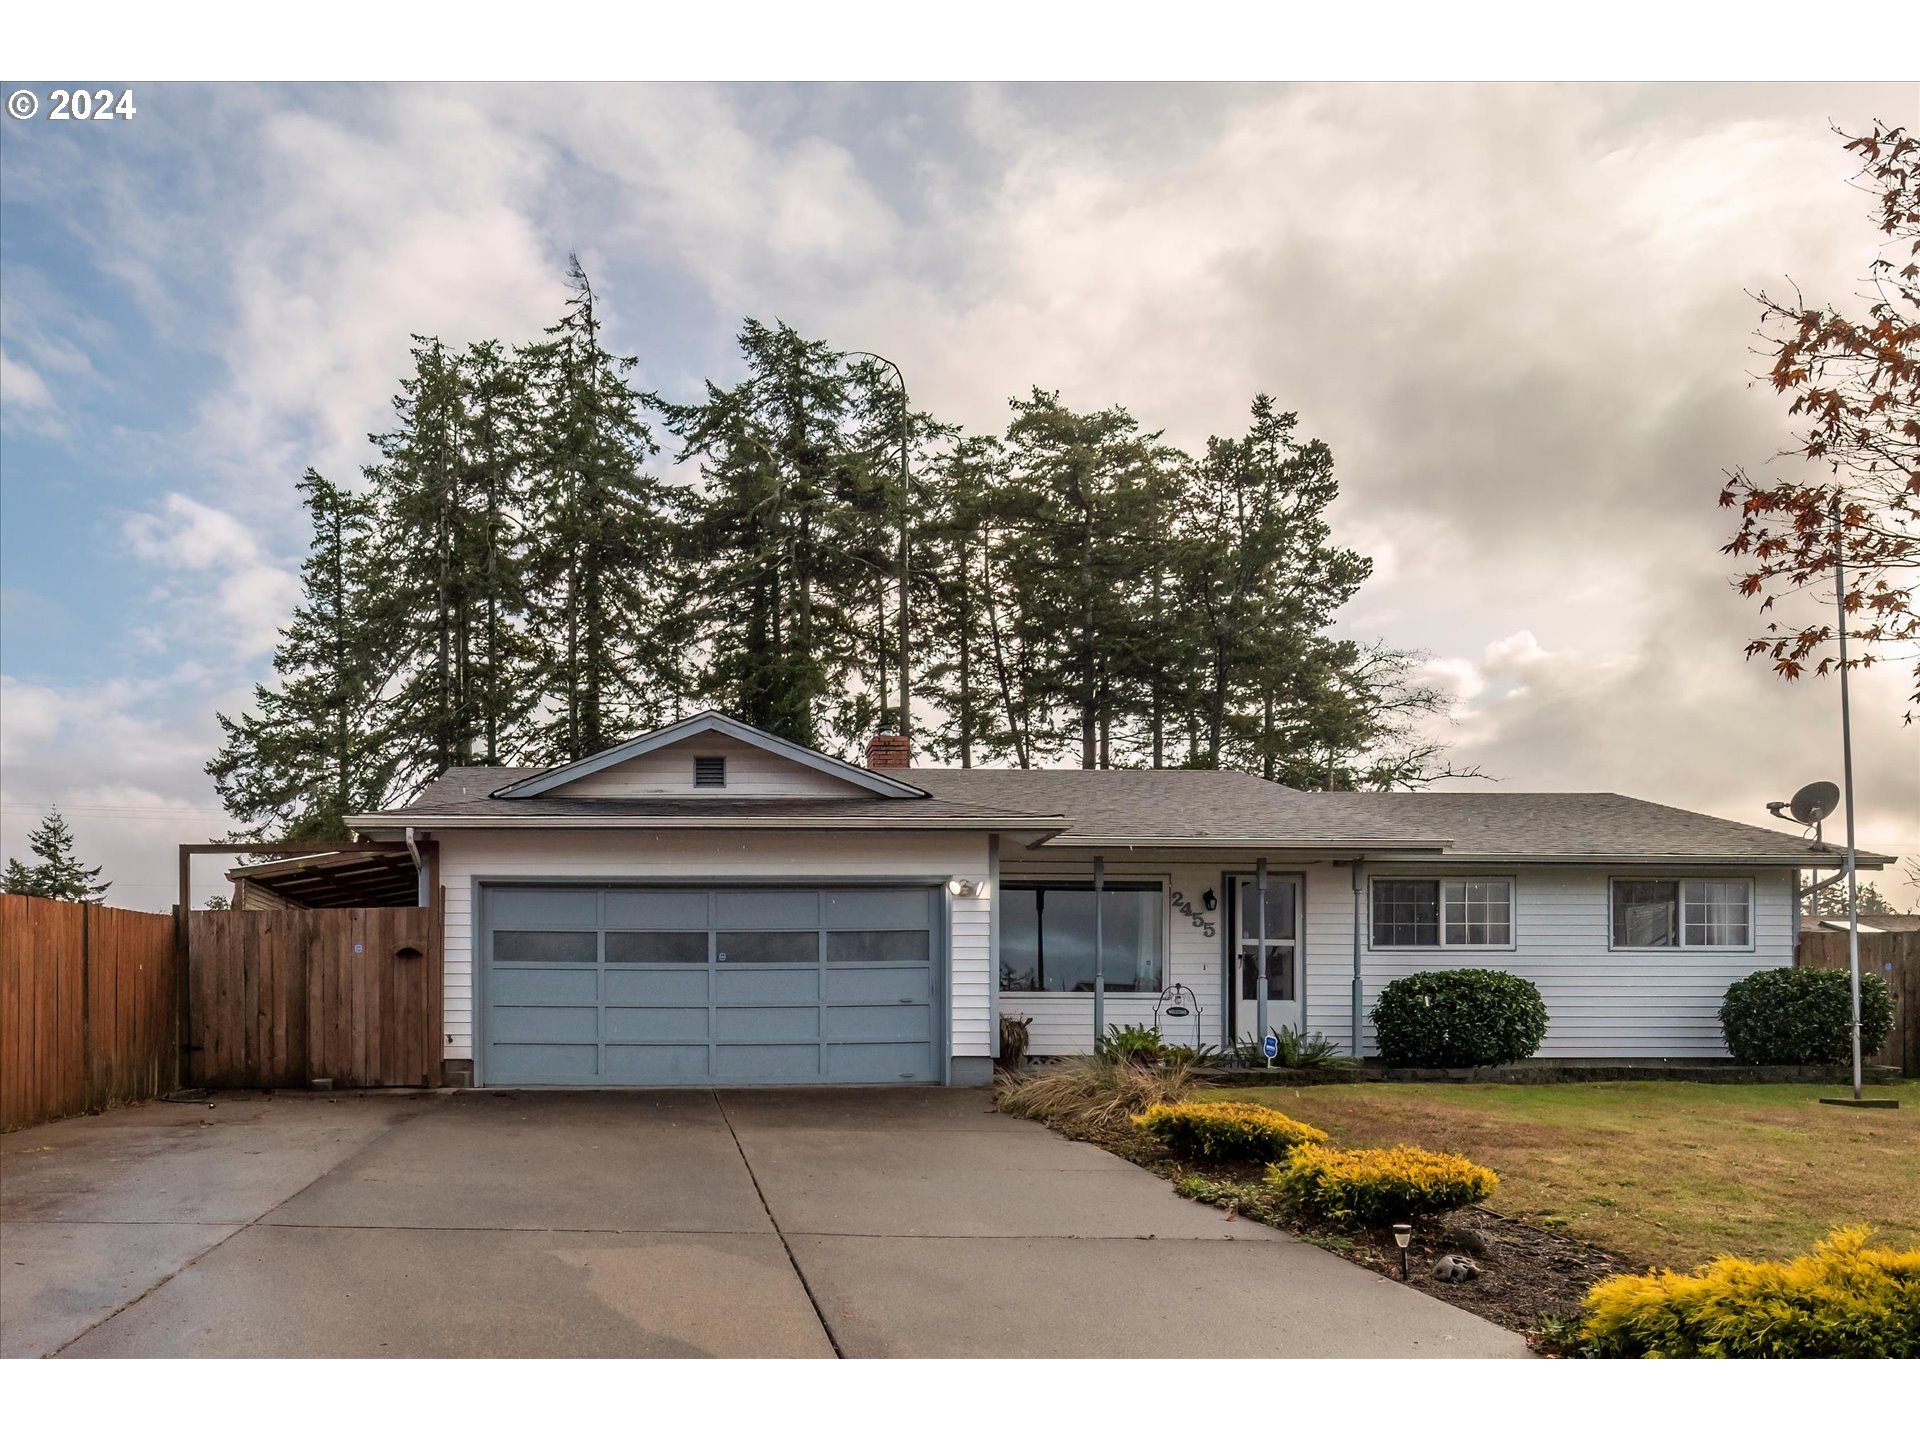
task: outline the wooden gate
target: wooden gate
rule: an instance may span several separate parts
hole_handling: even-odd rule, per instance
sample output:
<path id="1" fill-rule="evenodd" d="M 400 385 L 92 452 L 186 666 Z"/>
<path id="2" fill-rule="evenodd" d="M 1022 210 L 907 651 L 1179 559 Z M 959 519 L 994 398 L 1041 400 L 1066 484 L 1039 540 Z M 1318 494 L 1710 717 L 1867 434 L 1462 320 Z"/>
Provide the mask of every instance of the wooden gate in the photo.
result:
<path id="1" fill-rule="evenodd" d="M 188 923 L 190 1083 L 210 1087 L 302 1087 L 323 1078 L 339 1086 L 429 1086 L 437 1084 L 442 1060 L 438 907 L 192 912 Z"/>
<path id="2" fill-rule="evenodd" d="M 1920 1077 L 1920 932 L 1884 932 L 1860 935 L 1860 962 L 1862 974 L 1877 974 L 1890 986 L 1894 1004 L 1894 1024 L 1878 1054 L 1866 1057 L 1869 1063 L 1899 1067 L 1905 1077 Z M 1796 955 L 1796 964 L 1802 967 L 1846 970 L 1850 967 L 1848 934 L 1841 931 L 1803 932 Z M 1872 924 L 1871 917 L 1863 917 L 1864 924 Z"/>

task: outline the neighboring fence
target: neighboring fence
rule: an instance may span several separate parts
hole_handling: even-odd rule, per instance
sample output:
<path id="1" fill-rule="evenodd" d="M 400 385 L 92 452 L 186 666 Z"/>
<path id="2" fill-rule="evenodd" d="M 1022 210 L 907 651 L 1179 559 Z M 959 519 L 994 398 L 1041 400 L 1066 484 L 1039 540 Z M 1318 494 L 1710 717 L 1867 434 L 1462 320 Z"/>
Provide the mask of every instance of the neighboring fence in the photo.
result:
<path id="1" fill-rule="evenodd" d="M 1920 1077 L 1920 932 L 1861 934 L 1860 938 L 1860 961 L 1862 974 L 1877 974 L 1888 983 L 1894 997 L 1895 1022 L 1882 1049 L 1868 1063 L 1898 1067 L 1906 1077 Z M 1847 970 L 1850 966 L 1848 936 L 1845 932 L 1824 931 L 1801 934 L 1795 963 L 1802 967 Z"/>
<path id="2" fill-rule="evenodd" d="M 177 1025 L 179 967 L 173 916 L 9 894 L 0 894 L 0 1129 L 6 1130 L 147 1099 L 177 1088 L 180 1034 Z"/>
<path id="3" fill-rule="evenodd" d="M 194 1085 L 217 1087 L 302 1087 L 323 1078 L 339 1086 L 430 1086 L 438 1083 L 442 1055 L 438 907 L 192 912 L 189 921 L 189 1074 Z"/>

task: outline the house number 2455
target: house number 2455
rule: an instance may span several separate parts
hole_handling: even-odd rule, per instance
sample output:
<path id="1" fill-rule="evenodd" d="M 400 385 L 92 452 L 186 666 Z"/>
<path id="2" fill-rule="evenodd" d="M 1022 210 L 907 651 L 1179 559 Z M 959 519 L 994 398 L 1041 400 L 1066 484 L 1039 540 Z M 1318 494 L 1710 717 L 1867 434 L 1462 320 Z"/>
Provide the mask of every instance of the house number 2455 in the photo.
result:
<path id="1" fill-rule="evenodd" d="M 1213 938 L 1217 933 L 1215 925 L 1205 917 L 1203 913 L 1196 910 L 1182 892 L 1174 891 L 1171 895 L 1171 902 L 1174 909 L 1188 918 L 1194 927 L 1201 929 L 1207 938 Z"/>

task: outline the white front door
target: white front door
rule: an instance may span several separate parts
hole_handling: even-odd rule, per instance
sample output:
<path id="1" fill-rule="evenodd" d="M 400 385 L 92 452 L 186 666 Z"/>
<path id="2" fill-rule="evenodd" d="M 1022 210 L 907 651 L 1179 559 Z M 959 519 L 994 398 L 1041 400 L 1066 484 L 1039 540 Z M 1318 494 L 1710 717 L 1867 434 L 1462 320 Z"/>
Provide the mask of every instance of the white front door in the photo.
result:
<path id="1" fill-rule="evenodd" d="M 1298 980 L 1298 942 L 1299 882 L 1296 877 L 1269 876 L 1267 884 L 1265 936 L 1268 996 L 1268 1023 L 1271 1028 L 1299 1027 Z M 1232 877 L 1229 883 L 1232 945 L 1234 1030 L 1235 1040 L 1257 1042 L 1262 1038 L 1258 1026 L 1259 968 L 1260 938 L 1257 880 L 1252 874 Z"/>

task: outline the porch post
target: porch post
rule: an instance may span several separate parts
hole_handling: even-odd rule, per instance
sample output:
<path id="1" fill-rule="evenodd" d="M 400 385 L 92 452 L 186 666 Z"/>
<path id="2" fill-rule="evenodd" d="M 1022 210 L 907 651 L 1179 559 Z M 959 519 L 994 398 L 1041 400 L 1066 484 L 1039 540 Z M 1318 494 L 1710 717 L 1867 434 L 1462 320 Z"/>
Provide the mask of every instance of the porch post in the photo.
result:
<path id="1" fill-rule="evenodd" d="M 1097 1053 L 1104 1039 L 1105 1030 L 1104 1013 L 1104 938 L 1103 919 L 1104 857 L 1096 855 L 1093 861 L 1094 917 L 1094 983 L 1093 1016 L 1095 1047 Z"/>
<path id="2" fill-rule="evenodd" d="M 1256 861 L 1256 890 L 1257 1018 L 1258 1040 L 1263 1044 L 1269 1032 L 1269 986 L 1267 932 L 1268 861 L 1264 855 Z"/>

